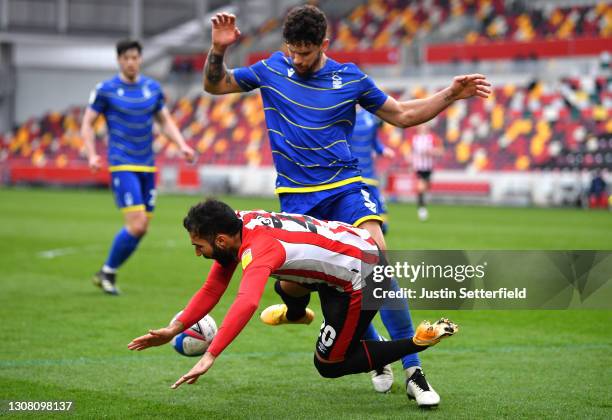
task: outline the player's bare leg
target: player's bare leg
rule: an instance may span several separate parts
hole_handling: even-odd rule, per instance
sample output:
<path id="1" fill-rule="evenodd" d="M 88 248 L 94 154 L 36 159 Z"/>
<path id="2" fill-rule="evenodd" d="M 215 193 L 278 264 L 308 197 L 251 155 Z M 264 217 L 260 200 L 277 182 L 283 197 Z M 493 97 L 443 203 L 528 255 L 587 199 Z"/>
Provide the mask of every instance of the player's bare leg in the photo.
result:
<path id="1" fill-rule="evenodd" d="M 381 222 L 377 220 L 366 220 L 356 227 L 367 230 L 370 234 L 376 243 L 380 250 L 385 251 L 387 247 L 381 226 Z"/>
<path id="2" fill-rule="evenodd" d="M 426 179 L 419 178 L 417 181 L 418 206 L 417 214 L 420 221 L 426 221 L 428 218 L 428 211 L 426 207 L 425 200 L 425 195 L 429 189 L 430 183 Z"/>
<path id="3" fill-rule="evenodd" d="M 124 213 L 124 217 L 125 225 L 127 229 L 132 235 L 136 237 L 140 237 L 144 236 L 147 232 L 149 224 L 149 218 L 145 211 L 140 210 L 138 211 L 133 211 Z"/>
<path id="4" fill-rule="evenodd" d="M 125 229 L 128 235 L 126 239 L 130 242 L 136 241 L 136 244 L 127 244 L 133 249 L 119 250 L 122 254 L 120 263 L 124 262 L 131 254 L 137 243 L 146 233 L 148 229 L 149 218 L 144 210 L 125 211 L 124 215 Z M 106 294 L 113 295 L 118 295 L 119 291 L 116 285 L 117 267 L 112 267 L 106 264 L 94 276 L 93 280 L 94 284 L 101 288 Z M 126 235 L 120 232 L 119 235 Z"/>

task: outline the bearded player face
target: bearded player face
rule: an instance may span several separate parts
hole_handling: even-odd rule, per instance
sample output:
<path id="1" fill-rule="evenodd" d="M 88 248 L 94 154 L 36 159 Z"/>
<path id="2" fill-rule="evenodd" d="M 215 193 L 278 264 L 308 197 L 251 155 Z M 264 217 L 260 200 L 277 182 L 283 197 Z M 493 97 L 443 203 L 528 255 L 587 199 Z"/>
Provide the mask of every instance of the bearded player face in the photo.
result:
<path id="1" fill-rule="evenodd" d="M 202 256 L 203 258 L 216 260 L 219 264 L 225 267 L 236 261 L 237 261 L 237 254 L 229 247 L 224 246 L 225 242 L 220 240 L 221 246 L 216 244 L 218 237 L 211 243 L 205 239 L 197 236 L 196 234 L 190 233 L 190 237 L 195 250 L 196 256 Z"/>

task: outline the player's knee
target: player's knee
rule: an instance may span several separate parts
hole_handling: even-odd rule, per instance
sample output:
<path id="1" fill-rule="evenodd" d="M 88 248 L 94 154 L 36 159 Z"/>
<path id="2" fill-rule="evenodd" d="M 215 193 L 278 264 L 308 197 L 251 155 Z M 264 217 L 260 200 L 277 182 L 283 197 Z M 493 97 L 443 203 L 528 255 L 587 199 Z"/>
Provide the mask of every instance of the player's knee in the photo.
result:
<path id="1" fill-rule="evenodd" d="M 315 353 L 314 360 L 314 364 L 317 370 L 322 377 L 329 378 L 337 378 L 344 375 L 339 368 L 339 363 L 325 363 L 319 360 Z"/>
<path id="2" fill-rule="evenodd" d="M 136 236 L 141 237 L 145 235 L 147 233 L 148 229 L 148 222 L 145 221 L 137 225 L 136 232 Z"/>
<path id="3" fill-rule="evenodd" d="M 139 237 L 143 236 L 147 233 L 148 227 L 148 221 L 147 217 L 143 213 L 143 217 L 134 218 L 128 225 L 128 229 L 132 235 Z"/>
<path id="4" fill-rule="evenodd" d="M 276 280 L 276 281 L 274 284 L 274 289 L 277 294 L 281 296 L 283 296 L 284 292 L 281 285 L 281 280 Z"/>

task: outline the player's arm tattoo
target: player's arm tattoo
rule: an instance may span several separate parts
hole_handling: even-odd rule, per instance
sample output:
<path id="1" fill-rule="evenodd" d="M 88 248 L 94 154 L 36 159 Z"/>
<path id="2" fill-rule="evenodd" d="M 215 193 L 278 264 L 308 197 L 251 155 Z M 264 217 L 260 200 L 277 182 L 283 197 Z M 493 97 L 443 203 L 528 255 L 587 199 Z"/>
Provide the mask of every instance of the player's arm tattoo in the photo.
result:
<path id="1" fill-rule="evenodd" d="M 214 84 L 218 84 L 225 76 L 225 80 L 227 84 L 231 84 L 231 72 L 226 67 L 224 62 L 224 58 L 223 54 L 215 54 L 211 49 L 208 54 L 205 67 L 205 73 L 206 77 L 210 82 Z"/>

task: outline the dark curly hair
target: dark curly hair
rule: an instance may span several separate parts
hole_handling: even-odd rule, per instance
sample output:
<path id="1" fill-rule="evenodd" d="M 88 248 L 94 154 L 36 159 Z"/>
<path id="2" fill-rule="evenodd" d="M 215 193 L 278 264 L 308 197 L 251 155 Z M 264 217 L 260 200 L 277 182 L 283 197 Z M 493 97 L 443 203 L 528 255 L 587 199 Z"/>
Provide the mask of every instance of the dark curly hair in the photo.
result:
<path id="1" fill-rule="evenodd" d="M 131 49 L 137 49 L 138 53 L 142 55 L 142 49 L 143 49 L 142 45 L 139 41 L 131 39 L 124 39 L 119 41 L 118 41 L 116 45 L 117 56 L 120 56 L 127 51 Z"/>
<path id="2" fill-rule="evenodd" d="M 242 222 L 237 216 L 234 210 L 228 205 L 215 199 L 210 198 L 205 201 L 192 206 L 183 221 L 183 225 L 188 232 L 213 243 L 217 234 L 224 234 L 233 235 L 239 232 L 242 227 Z"/>
<path id="3" fill-rule="evenodd" d="M 327 28 L 327 21 L 324 13 L 316 7 L 311 5 L 304 5 L 291 10 L 284 21 L 283 30 L 283 36 L 286 43 L 293 45 L 321 45 L 326 36 Z"/>

